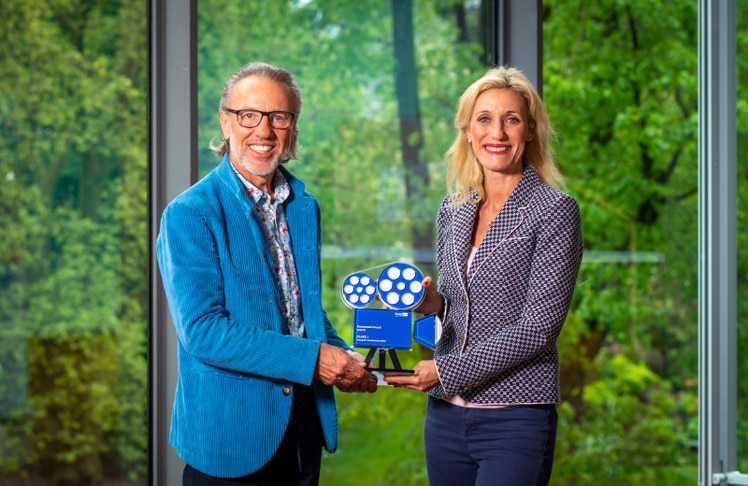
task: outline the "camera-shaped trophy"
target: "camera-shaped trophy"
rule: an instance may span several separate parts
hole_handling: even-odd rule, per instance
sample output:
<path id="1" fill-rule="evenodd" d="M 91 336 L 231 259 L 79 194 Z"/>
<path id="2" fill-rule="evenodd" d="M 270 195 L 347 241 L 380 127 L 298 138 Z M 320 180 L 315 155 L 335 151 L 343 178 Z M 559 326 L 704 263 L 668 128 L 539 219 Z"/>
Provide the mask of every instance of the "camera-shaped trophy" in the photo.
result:
<path id="1" fill-rule="evenodd" d="M 412 310 L 416 308 L 424 298 L 423 275 L 417 267 L 407 263 L 397 262 L 354 273 L 347 276 L 341 287 L 341 298 L 346 305 L 354 310 L 354 347 L 371 348 L 365 360 L 367 366 L 371 371 L 412 373 L 412 370 L 403 369 L 396 354 L 397 349 L 411 349 L 411 338 L 433 349 L 434 343 L 434 316 L 428 316 L 417 321 L 414 327 L 412 321 L 413 315 Z M 365 272 L 383 268 L 376 281 Z M 386 308 L 369 308 L 378 298 Z M 388 369 L 386 362 L 386 355 L 390 356 L 392 367 Z M 379 356 L 375 367 L 371 365 L 375 356 Z M 411 336 L 412 327 L 414 331 Z"/>

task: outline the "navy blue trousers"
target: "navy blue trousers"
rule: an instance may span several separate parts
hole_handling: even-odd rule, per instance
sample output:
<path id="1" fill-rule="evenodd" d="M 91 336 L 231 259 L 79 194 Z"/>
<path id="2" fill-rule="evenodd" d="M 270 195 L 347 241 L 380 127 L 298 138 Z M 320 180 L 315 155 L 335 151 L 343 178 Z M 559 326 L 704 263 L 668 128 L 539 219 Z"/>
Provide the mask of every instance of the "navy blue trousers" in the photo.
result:
<path id="1" fill-rule="evenodd" d="M 430 486 L 524 486 L 544 486 L 549 483 L 552 470 L 558 418 L 555 405 L 525 405 L 494 409 L 480 409 L 460 407 L 429 396 L 424 427 L 425 457 Z"/>

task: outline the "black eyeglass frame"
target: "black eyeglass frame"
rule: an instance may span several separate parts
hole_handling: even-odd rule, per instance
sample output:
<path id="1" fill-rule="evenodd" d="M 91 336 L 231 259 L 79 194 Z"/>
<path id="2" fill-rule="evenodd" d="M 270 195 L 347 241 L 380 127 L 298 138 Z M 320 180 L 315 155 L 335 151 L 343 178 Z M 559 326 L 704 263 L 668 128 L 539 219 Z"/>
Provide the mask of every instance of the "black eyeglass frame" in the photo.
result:
<path id="1" fill-rule="evenodd" d="M 237 123 L 244 128 L 255 128 L 261 124 L 264 117 L 268 119 L 270 126 L 275 129 L 284 130 L 289 129 L 293 124 L 294 120 L 298 117 L 298 113 L 288 111 L 278 110 L 267 112 L 254 109 L 245 109 L 237 110 L 226 107 L 222 109 L 227 112 L 235 114 L 237 118 Z M 284 127 L 276 127 L 273 122 L 273 118 L 270 116 L 275 113 L 279 113 L 291 115 L 291 120 L 288 126 Z M 256 125 L 250 126 L 242 124 L 242 112 L 251 112 L 258 113 L 261 115 Z"/>

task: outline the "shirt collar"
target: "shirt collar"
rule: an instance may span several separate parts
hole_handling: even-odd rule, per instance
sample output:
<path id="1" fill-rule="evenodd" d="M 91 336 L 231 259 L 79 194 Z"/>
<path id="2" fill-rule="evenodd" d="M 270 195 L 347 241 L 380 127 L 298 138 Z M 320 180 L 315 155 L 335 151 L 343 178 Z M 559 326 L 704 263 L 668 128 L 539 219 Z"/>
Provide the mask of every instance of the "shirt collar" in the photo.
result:
<path id="1" fill-rule="evenodd" d="M 290 194 L 290 186 L 280 170 L 276 170 L 273 178 L 274 192 L 274 198 L 275 204 L 282 204 L 287 199 Z M 248 194 L 254 203 L 258 203 L 267 195 L 244 177 L 234 168 L 234 171 L 240 179 L 247 190 Z"/>

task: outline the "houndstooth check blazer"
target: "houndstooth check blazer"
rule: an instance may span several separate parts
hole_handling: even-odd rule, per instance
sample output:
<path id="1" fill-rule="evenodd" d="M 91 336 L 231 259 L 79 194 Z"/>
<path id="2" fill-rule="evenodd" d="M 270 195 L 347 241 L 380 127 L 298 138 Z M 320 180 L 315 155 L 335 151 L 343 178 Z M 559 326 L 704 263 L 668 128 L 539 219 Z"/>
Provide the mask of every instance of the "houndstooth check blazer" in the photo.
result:
<path id="1" fill-rule="evenodd" d="M 466 264 L 478 206 L 469 202 L 451 208 L 449 195 L 443 202 L 437 216 L 437 260 L 439 275 L 439 290 L 445 297 L 442 334 L 436 346 L 434 357 L 441 384 L 428 393 L 436 397 L 460 395 L 468 402 L 479 404 L 547 404 L 560 402 L 558 339 L 569 309 L 583 252 L 580 212 L 575 199 L 543 183 L 531 168 L 525 168 L 522 178 L 491 225 L 473 260 L 470 270 L 466 275 Z"/>

